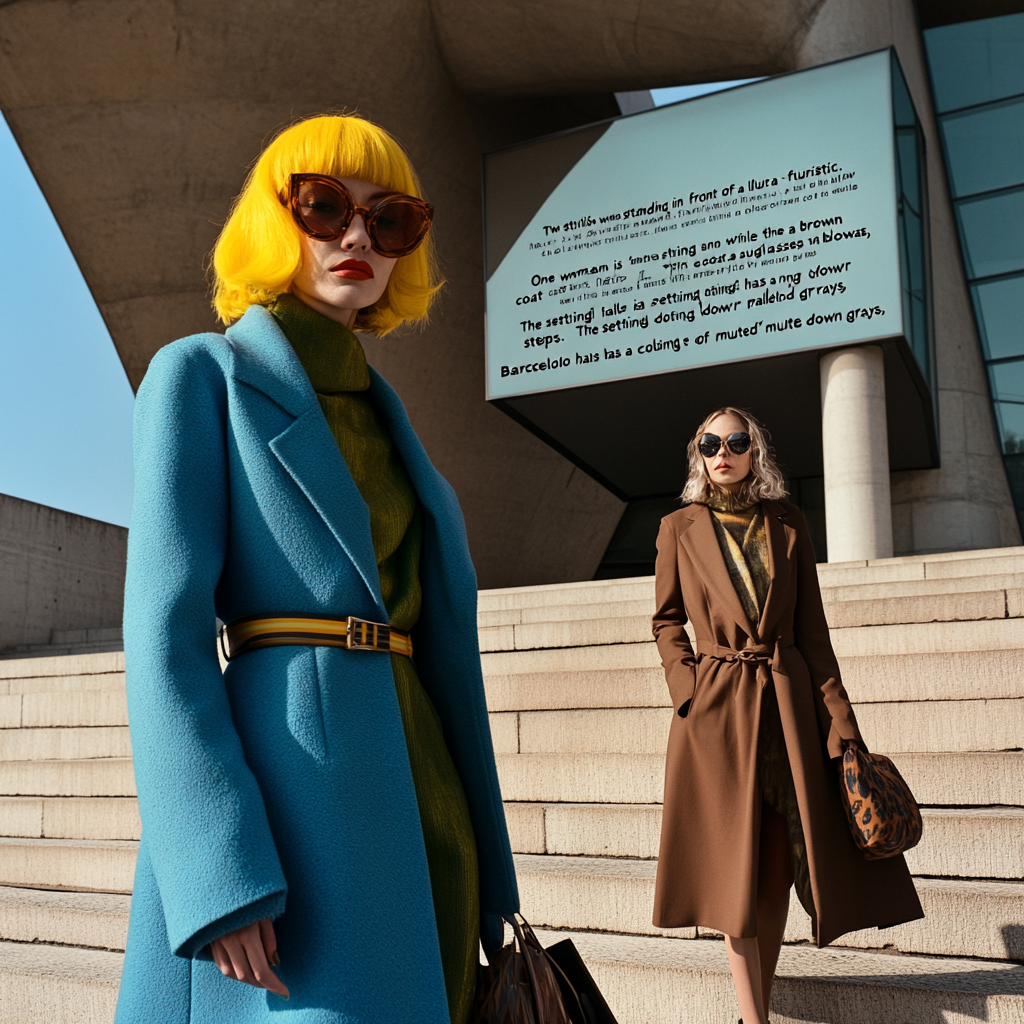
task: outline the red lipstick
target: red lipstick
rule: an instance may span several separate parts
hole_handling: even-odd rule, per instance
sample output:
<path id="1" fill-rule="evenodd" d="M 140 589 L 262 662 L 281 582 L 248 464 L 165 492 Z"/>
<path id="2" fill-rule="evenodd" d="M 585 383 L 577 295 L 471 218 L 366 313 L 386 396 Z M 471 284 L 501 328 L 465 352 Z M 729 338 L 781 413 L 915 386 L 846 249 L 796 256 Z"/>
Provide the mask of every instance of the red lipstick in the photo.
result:
<path id="1" fill-rule="evenodd" d="M 375 276 L 369 263 L 354 259 L 346 259 L 329 268 L 329 272 L 337 277 L 359 281 L 371 279 Z"/>

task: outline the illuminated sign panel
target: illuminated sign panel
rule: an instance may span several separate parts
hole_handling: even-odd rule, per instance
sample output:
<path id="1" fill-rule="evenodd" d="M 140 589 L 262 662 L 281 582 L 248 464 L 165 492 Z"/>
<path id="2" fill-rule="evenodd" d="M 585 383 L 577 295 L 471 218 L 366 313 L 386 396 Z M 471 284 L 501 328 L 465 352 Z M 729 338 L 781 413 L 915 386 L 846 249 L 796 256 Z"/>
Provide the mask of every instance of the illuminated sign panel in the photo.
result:
<path id="1" fill-rule="evenodd" d="M 746 408 L 768 425 L 783 472 L 793 481 L 822 475 L 819 352 L 836 347 L 872 342 L 883 348 L 890 465 L 894 471 L 938 466 L 933 393 L 927 198 L 923 134 L 894 51 L 888 49 L 537 140 L 484 157 L 487 399 L 624 500 L 678 494 L 686 471 L 686 442 L 706 412 L 725 404 Z"/>
<path id="2" fill-rule="evenodd" d="M 486 158 L 487 300 L 487 397 L 493 400 L 904 335 L 891 56 L 883 51 L 620 119 Z"/>

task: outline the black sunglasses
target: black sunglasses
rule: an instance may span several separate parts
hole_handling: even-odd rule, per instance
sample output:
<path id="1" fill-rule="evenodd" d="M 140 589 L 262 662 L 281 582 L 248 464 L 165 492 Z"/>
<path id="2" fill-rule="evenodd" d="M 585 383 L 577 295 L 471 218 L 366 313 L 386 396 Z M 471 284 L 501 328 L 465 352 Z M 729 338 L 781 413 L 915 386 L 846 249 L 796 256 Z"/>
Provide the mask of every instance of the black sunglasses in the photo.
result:
<path id="1" fill-rule="evenodd" d="M 703 433 L 698 443 L 698 449 L 704 458 L 712 458 L 717 455 L 724 444 L 728 451 L 736 455 L 742 455 L 750 449 L 751 441 L 750 435 L 745 432 L 734 432 L 724 441 L 717 435 L 710 433 Z"/>

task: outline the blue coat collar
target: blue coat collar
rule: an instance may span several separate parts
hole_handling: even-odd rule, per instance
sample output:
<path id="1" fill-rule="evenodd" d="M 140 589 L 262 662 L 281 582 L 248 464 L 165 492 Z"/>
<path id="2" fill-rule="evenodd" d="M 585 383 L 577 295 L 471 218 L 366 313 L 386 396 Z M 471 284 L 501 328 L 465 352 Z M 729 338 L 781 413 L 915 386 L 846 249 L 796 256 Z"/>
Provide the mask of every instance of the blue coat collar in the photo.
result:
<path id="1" fill-rule="evenodd" d="M 366 584 L 382 617 L 386 621 L 370 527 L 369 512 L 331 433 L 305 371 L 273 316 L 261 306 L 251 306 L 240 320 L 225 332 L 233 351 L 232 376 L 261 392 L 296 419 L 291 425 L 268 442 L 272 452 L 299 487 L 355 565 Z M 370 396 L 400 455 L 426 514 L 435 519 L 446 510 L 446 490 L 412 427 L 399 396 L 372 366 Z"/>
<path id="2" fill-rule="evenodd" d="M 238 322 L 227 328 L 225 333 L 235 356 L 233 363 L 233 376 L 263 393 L 292 415 L 298 417 L 313 407 L 318 407 L 316 397 L 305 371 L 273 316 L 262 306 L 252 305 Z"/>

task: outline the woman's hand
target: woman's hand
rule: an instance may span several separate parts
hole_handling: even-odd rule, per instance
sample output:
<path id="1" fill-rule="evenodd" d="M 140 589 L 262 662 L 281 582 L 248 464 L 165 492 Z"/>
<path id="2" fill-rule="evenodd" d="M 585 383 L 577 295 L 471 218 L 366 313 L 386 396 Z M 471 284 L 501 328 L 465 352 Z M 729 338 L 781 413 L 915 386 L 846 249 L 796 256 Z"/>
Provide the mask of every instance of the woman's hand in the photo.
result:
<path id="1" fill-rule="evenodd" d="M 288 989 L 270 967 L 279 966 L 276 939 L 271 920 L 265 919 L 261 921 L 228 933 L 210 943 L 211 952 L 215 962 L 225 976 L 253 986 L 271 991 L 285 999 L 290 998 Z"/>

